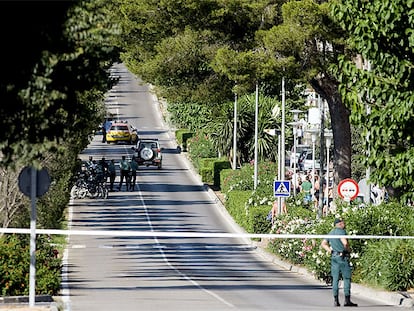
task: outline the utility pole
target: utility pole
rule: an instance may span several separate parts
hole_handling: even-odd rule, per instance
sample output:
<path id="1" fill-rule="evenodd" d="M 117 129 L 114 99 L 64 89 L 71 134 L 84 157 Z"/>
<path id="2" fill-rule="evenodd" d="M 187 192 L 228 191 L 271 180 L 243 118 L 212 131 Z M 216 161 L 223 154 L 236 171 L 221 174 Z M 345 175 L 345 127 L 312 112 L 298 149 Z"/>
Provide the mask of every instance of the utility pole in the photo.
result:
<path id="1" fill-rule="evenodd" d="M 285 79 L 286 78 L 282 77 L 281 91 L 282 99 L 282 114 L 281 135 L 281 139 L 280 158 L 279 156 L 280 164 L 281 180 L 285 180 Z M 278 207 L 278 214 L 280 215 L 282 212 L 282 207 L 284 204 L 284 199 L 285 201 L 284 197 L 280 198 L 280 203 Z"/>
<path id="2" fill-rule="evenodd" d="M 259 111 L 258 106 L 259 99 L 258 82 L 256 82 L 256 91 L 255 110 L 255 132 L 254 151 L 254 190 L 258 189 L 257 188 L 258 182 L 258 115 Z"/>
<path id="3" fill-rule="evenodd" d="M 233 170 L 236 170 L 237 168 L 237 104 L 238 98 L 237 93 L 235 93 L 234 108 L 234 116 L 233 135 Z"/>

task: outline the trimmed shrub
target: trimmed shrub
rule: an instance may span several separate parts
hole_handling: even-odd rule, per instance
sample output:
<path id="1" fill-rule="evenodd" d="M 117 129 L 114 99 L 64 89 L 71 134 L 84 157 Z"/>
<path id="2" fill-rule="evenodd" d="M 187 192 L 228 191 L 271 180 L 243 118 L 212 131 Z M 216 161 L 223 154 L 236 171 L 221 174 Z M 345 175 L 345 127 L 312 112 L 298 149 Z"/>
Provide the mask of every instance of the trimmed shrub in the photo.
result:
<path id="1" fill-rule="evenodd" d="M 250 191 L 236 191 L 236 190 L 228 193 L 226 200 L 226 208 L 230 214 L 237 224 L 246 229 L 246 232 L 249 227 L 249 223 L 247 215 L 248 215 L 246 208 L 246 203 L 251 195 Z"/>
<path id="2" fill-rule="evenodd" d="M 213 164 L 213 170 L 214 186 L 218 188 L 222 187 L 221 186 L 221 171 L 225 169 L 229 169 L 231 166 L 230 162 L 226 159 L 224 158 L 220 158 L 222 159 L 217 159 Z"/>
<path id="3" fill-rule="evenodd" d="M 249 210 L 248 217 L 248 222 L 251 226 L 245 230 L 251 233 L 258 233 L 256 234 L 268 233 L 270 232 L 272 225 L 270 220 L 269 222 L 266 218 L 268 214 L 270 209 L 269 206 L 265 205 L 266 206 L 259 206 L 254 208 L 250 208 Z"/>
<path id="4" fill-rule="evenodd" d="M 180 130 L 176 130 L 175 135 L 177 141 L 180 146 L 181 144 L 182 150 L 182 151 L 186 152 L 187 150 L 187 143 L 188 139 L 194 136 L 194 132 L 191 131 L 187 129 L 178 129 Z"/>
<path id="5" fill-rule="evenodd" d="M 204 183 L 211 185 L 214 183 L 214 174 L 213 167 L 214 161 L 218 160 L 215 158 L 201 158 L 199 161 L 199 172 Z"/>

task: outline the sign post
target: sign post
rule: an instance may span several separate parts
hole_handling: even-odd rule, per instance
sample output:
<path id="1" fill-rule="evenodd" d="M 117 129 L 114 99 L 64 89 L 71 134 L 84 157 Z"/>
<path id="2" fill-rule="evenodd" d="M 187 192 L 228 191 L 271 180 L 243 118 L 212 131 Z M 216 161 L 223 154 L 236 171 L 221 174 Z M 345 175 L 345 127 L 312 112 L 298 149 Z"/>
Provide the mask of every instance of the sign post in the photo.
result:
<path id="1" fill-rule="evenodd" d="M 338 184 L 338 193 L 339 195 L 344 201 L 349 202 L 357 197 L 359 192 L 359 188 L 358 184 L 355 180 L 348 178 L 343 180 Z"/>
<path id="2" fill-rule="evenodd" d="M 19 175 L 18 183 L 20 191 L 31 198 L 31 210 L 30 233 L 30 260 L 29 283 L 29 303 L 30 307 L 35 307 L 35 291 L 36 259 L 35 255 L 36 249 L 36 220 L 37 216 L 36 209 L 36 197 L 42 196 L 48 190 L 50 183 L 50 178 L 46 168 L 39 171 L 32 167 L 24 167 Z"/>

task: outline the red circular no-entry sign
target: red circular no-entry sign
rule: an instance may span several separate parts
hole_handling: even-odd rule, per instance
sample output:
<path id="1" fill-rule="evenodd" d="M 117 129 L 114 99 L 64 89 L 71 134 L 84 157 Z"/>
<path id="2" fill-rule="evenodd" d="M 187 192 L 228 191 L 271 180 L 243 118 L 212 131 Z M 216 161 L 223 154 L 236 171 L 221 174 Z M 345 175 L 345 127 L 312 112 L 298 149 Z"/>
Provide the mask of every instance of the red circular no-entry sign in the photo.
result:
<path id="1" fill-rule="evenodd" d="M 359 192 L 359 188 L 358 183 L 354 180 L 349 178 L 341 181 L 338 185 L 338 193 L 340 197 L 347 201 L 353 200 L 357 197 Z"/>

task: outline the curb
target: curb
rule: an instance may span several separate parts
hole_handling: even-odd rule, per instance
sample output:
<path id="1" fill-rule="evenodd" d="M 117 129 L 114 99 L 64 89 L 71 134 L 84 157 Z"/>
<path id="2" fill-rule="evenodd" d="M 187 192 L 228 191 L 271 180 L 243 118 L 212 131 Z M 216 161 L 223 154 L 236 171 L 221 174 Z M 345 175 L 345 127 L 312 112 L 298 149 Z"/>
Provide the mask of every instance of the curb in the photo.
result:
<path id="1" fill-rule="evenodd" d="M 33 310 L 29 305 L 29 296 L 7 296 L 5 297 L 0 297 L 0 308 L 3 308 L 3 306 L 14 306 L 21 310 Z M 54 300 L 52 296 L 48 295 L 36 295 L 35 298 L 35 304 L 34 308 L 39 308 L 50 311 L 58 311 L 59 309 L 58 304 Z"/>

